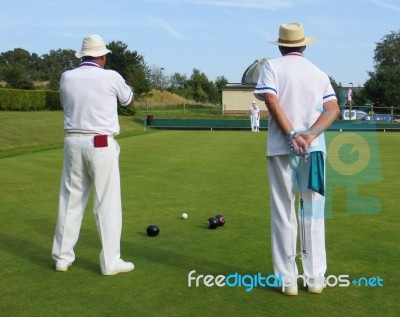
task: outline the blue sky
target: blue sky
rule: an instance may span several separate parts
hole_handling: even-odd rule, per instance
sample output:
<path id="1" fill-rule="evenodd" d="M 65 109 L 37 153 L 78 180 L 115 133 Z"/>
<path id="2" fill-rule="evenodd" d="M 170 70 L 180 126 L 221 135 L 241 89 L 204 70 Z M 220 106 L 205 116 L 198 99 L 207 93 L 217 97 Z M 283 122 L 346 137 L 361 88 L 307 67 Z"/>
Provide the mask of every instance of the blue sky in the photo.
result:
<path id="1" fill-rule="evenodd" d="M 177 72 L 191 76 L 193 68 L 197 68 L 213 80 L 223 75 L 232 83 L 240 82 L 243 72 L 254 60 L 265 57 L 279 57 L 278 48 L 268 42 L 278 39 L 279 24 L 294 21 L 303 23 L 306 36 L 317 36 L 317 42 L 307 47 L 304 55 L 345 87 L 351 82 L 356 86 L 361 85 L 369 78 L 367 72 L 373 70 L 373 59 L 376 43 L 392 31 L 398 32 L 400 28 L 400 1 L 396 0 L 196 0 L 115 0 L 111 1 L 87 0 L 9 0 L 3 1 L 0 11 L 0 52 L 21 48 L 41 55 L 60 48 L 80 50 L 83 35 L 98 33 L 106 42 L 121 41 L 128 45 L 128 50 L 135 50 L 142 55 L 149 66 L 163 67 L 166 76 Z"/>

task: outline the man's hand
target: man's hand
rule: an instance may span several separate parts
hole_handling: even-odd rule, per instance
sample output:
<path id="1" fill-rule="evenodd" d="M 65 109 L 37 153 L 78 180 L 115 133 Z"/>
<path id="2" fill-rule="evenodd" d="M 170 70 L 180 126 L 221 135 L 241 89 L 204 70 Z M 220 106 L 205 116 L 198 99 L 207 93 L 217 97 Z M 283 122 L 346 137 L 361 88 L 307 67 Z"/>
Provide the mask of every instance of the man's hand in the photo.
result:
<path id="1" fill-rule="evenodd" d="M 296 136 L 287 141 L 291 150 L 298 156 L 304 156 L 308 155 L 308 148 L 309 144 L 307 142 L 300 133 L 296 133 Z"/>
<path id="2" fill-rule="evenodd" d="M 311 144 L 317 137 L 317 135 L 309 133 L 311 132 L 309 131 L 301 131 L 303 132 L 298 132 L 298 135 L 302 137 L 303 140 L 307 143 L 307 147 L 311 146 Z"/>

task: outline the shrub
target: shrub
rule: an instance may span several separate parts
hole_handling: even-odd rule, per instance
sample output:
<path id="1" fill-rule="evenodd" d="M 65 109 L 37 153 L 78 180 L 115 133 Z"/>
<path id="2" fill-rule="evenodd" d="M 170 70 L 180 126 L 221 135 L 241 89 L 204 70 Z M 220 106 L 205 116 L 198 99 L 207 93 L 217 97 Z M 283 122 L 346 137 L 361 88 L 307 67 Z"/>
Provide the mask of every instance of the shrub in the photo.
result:
<path id="1" fill-rule="evenodd" d="M 124 106 L 118 105 L 118 115 L 127 116 L 134 116 L 136 114 L 136 110 L 133 106 L 129 105 L 130 106 Z"/>
<path id="2" fill-rule="evenodd" d="M 6 89 L 0 89 L 0 110 L 21 111 L 44 110 L 57 110 L 61 109 L 60 101 L 59 97 L 59 93 L 55 91 L 39 90 Z"/>

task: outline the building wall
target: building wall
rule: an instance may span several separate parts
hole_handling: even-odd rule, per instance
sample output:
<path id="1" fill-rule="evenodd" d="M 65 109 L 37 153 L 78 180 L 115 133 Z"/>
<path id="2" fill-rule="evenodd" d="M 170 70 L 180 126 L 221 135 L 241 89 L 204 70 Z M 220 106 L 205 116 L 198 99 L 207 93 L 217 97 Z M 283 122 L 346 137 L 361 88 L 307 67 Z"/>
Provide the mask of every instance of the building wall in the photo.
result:
<path id="1" fill-rule="evenodd" d="M 256 101 L 256 103 L 259 108 L 261 113 L 261 117 L 266 117 L 268 114 L 268 112 L 264 102 L 260 101 L 253 96 L 254 87 L 249 88 L 225 89 L 222 90 L 222 94 L 223 114 L 237 114 L 239 115 L 248 114 L 248 111 L 252 103 L 252 101 Z"/>

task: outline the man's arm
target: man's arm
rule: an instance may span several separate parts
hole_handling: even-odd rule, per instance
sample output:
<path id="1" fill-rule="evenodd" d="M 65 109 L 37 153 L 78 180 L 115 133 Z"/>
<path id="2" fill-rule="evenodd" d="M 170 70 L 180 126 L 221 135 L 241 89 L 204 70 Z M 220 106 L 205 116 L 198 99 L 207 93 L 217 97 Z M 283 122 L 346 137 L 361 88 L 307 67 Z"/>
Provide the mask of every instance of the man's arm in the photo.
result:
<path id="1" fill-rule="evenodd" d="M 279 104 L 278 98 L 275 94 L 265 93 L 264 96 L 265 103 L 271 115 L 277 123 L 278 126 L 287 138 L 289 132 L 293 131 L 293 127 L 291 123 L 283 112 Z M 307 141 L 303 138 L 301 134 L 296 134 L 296 138 L 291 137 L 290 141 L 292 144 L 294 152 L 299 155 L 303 155 L 307 152 L 307 148 L 309 145 Z"/>
<path id="2" fill-rule="evenodd" d="M 294 128 L 293 127 L 283 112 L 279 104 L 279 102 L 276 95 L 274 94 L 269 93 L 265 93 L 264 96 L 265 103 L 271 115 L 277 123 L 279 128 L 285 135 L 290 131 Z"/>
<path id="3" fill-rule="evenodd" d="M 340 109 L 336 99 L 327 101 L 323 105 L 324 110 L 321 114 L 317 120 L 308 131 L 299 133 L 307 142 L 309 146 L 318 136 L 329 128 L 340 114 Z"/>

